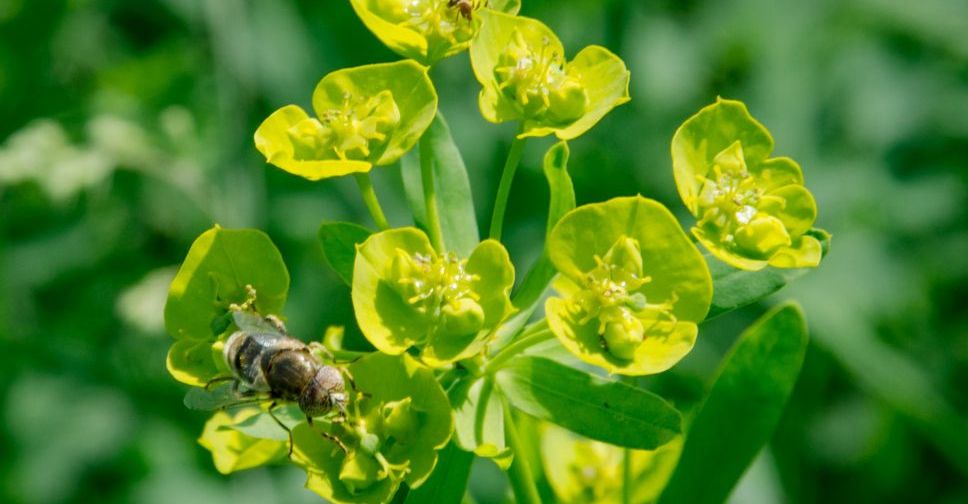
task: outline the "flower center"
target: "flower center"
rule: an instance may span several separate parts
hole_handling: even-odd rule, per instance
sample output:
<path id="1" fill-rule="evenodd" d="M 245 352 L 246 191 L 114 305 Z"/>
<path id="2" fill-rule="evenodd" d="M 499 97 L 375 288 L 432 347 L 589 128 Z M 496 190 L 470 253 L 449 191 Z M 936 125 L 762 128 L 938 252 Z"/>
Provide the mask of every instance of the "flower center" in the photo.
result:
<path id="1" fill-rule="evenodd" d="M 758 206 L 763 196 L 763 190 L 758 188 L 755 180 L 748 171 L 740 144 L 737 142 L 716 156 L 711 172 L 699 178 L 701 185 L 698 197 L 698 203 L 700 215 L 699 227 L 719 235 L 725 243 L 733 243 L 737 229 L 750 223 L 759 213 Z"/>
<path id="2" fill-rule="evenodd" d="M 499 90 L 517 105 L 523 114 L 530 117 L 550 115 L 550 119 L 559 122 L 570 122 L 583 115 L 588 99 L 583 87 L 577 79 L 567 73 L 562 55 L 552 48 L 549 40 L 545 37 L 537 50 L 526 40 L 524 35 L 520 30 L 516 30 L 508 47 L 500 56 L 494 71 Z"/>
<path id="3" fill-rule="evenodd" d="M 484 4 L 484 0 L 403 0 L 401 25 L 415 30 L 424 35 L 428 41 L 428 52 L 433 53 L 437 47 L 447 48 L 470 41 L 478 31 L 479 25 L 474 15 Z"/>
<path id="4" fill-rule="evenodd" d="M 480 296 L 473 289 L 473 284 L 479 277 L 466 271 L 466 260 L 459 259 L 455 254 L 449 253 L 438 256 L 431 256 L 418 253 L 410 254 L 402 250 L 398 250 L 392 268 L 398 291 L 406 302 L 419 314 L 423 316 L 430 327 L 424 336 L 431 342 L 439 335 L 463 336 L 474 334 L 483 327 L 485 318 L 483 306 L 479 302 Z"/>
<path id="5" fill-rule="evenodd" d="M 640 288 L 652 281 L 651 277 L 644 274 L 640 247 L 637 240 L 622 236 L 612 247 L 604 257 L 595 256 L 596 267 L 585 275 L 581 291 L 573 298 L 572 311 L 580 316 L 579 323 L 583 325 L 597 319 L 598 323 L 597 330 L 602 346 L 617 358 L 632 359 L 635 351 L 648 334 L 666 333 L 674 327 L 676 319 L 671 310 L 676 300 L 674 292 L 671 299 L 662 303 L 650 303 Z"/>
<path id="6" fill-rule="evenodd" d="M 295 147 L 294 158 L 298 160 L 324 160 L 329 159 L 348 160 L 367 160 L 373 151 L 384 146 L 389 134 L 400 122 L 400 113 L 390 91 L 385 90 L 375 96 L 354 98 L 351 94 L 347 93 L 341 106 L 324 111 L 320 117 L 306 119 L 293 126 L 287 131 Z"/>

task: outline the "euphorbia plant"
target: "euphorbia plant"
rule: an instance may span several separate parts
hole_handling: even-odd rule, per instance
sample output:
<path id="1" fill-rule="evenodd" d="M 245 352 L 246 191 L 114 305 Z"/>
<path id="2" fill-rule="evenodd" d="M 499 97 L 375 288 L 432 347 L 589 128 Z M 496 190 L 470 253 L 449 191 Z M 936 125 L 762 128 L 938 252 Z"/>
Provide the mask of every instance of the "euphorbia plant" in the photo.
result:
<path id="1" fill-rule="evenodd" d="M 164 317 L 174 340 L 166 363 L 173 377 L 193 388 L 186 397 L 188 407 L 216 410 L 198 441 L 212 453 L 217 470 L 227 473 L 270 463 L 292 462 L 306 470 L 308 487 L 332 502 L 459 502 L 473 457 L 490 458 L 507 472 L 517 501 L 533 502 L 552 497 L 567 502 L 673 499 L 679 502 L 722 499 L 767 437 L 800 369 L 806 337 L 800 310 L 790 305 L 771 312 L 740 337 L 690 426 L 667 400 L 639 386 L 634 376 L 665 372 L 688 354 L 702 334 L 704 320 L 767 296 L 792 277 L 788 270 L 818 266 L 829 245 L 829 234 L 813 228 L 817 208 L 796 162 L 771 156 L 773 139 L 740 102 L 720 99 L 685 122 L 672 139 L 672 165 L 683 202 L 697 221 L 689 237 L 665 205 L 643 196 L 620 197 L 575 208 L 575 189 L 568 174 L 568 145 L 628 99 L 628 72 L 620 57 L 599 46 L 586 47 L 569 60 L 553 31 L 537 20 L 516 16 L 517 2 L 351 0 L 365 25 L 395 52 L 412 59 L 336 71 L 322 78 L 313 95 L 314 116 L 294 104 L 281 107 L 255 129 L 255 146 L 272 166 L 314 181 L 353 173 L 379 231 L 348 222 L 323 222 L 318 232 L 325 259 L 350 289 L 356 324 L 372 348 L 344 349 L 338 329 L 308 345 L 289 338 L 281 321 L 290 282 L 283 259 L 266 234 L 255 230 L 208 229 L 195 241 L 171 287 Z M 495 202 L 489 239 L 480 239 L 464 163 L 439 110 L 429 65 L 469 47 L 473 71 L 482 86 L 478 103 L 485 120 L 519 122 Z M 541 257 L 520 276 L 501 240 L 504 208 L 526 138 L 553 135 L 562 141 L 549 148 L 543 164 L 551 191 Z M 415 224 L 391 229 L 370 182 L 371 169 L 403 160 L 404 184 Z M 743 408 L 749 420 L 731 427 L 729 442 L 709 443 L 710 434 L 729 408 Z M 313 381 L 299 383 L 300 369 L 279 369 L 276 354 L 298 352 Z M 713 485 L 702 485 L 702 460 L 707 453 L 724 465 Z M 589 475 L 586 468 L 619 463 L 624 467 Z"/>

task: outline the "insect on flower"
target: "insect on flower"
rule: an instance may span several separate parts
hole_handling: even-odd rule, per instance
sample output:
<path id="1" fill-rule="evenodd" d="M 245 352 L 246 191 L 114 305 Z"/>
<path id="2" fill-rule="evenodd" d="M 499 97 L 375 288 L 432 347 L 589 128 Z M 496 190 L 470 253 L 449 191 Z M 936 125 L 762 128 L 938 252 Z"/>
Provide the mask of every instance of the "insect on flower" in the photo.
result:
<path id="1" fill-rule="evenodd" d="M 223 348 L 223 357 L 233 375 L 215 378 L 206 385 L 205 390 L 208 394 L 212 386 L 220 382 L 232 382 L 230 393 L 213 394 L 225 400 L 210 400 L 211 410 L 247 404 L 270 403 L 267 412 L 276 423 L 289 434 L 289 456 L 293 451 L 292 431 L 276 415 L 273 410 L 287 403 L 296 403 L 311 426 L 315 417 L 331 416 L 332 423 L 346 422 L 346 406 L 349 399 L 345 385 L 345 379 L 356 389 L 351 377 L 335 367 L 323 363 L 317 352 L 330 353 L 318 343 L 307 344 L 289 335 L 282 321 L 273 315 L 263 316 L 252 309 L 256 293 L 250 287 L 250 297 L 244 304 L 231 306 L 232 317 L 238 329 L 228 338 Z M 331 434 L 319 432 L 346 452 L 346 447 L 339 438 Z"/>
<path id="2" fill-rule="evenodd" d="M 473 13 L 475 9 L 475 2 L 471 0 L 448 0 L 448 7 L 455 8 L 457 9 L 461 17 L 468 21 L 473 20 Z"/>

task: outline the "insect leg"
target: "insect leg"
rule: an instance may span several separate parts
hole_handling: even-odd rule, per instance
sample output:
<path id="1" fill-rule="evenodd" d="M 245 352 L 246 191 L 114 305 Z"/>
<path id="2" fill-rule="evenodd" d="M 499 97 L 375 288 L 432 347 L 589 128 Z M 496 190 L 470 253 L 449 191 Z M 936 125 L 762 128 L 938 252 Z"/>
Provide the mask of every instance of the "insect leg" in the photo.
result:
<path id="1" fill-rule="evenodd" d="M 313 428 L 314 424 L 313 419 L 307 415 L 307 423 L 312 429 L 323 437 L 333 442 L 342 450 L 344 454 L 348 454 L 348 450 L 344 443 L 336 436 L 327 432 L 320 431 Z"/>
<path id="2" fill-rule="evenodd" d="M 220 377 L 216 377 L 210 380 L 204 385 L 204 389 L 207 391 L 211 390 L 211 387 L 216 384 L 227 381 L 231 381 L 235 382 L 233 385 L 234 388 L 233 391 L 237 390 L 238 383 L 238 379 L 234 376 L 222 376 Z"/>
<path id="3" fill-rule="evenodd" d="M 273 412 L 273 409 L 280 405 L 274 400 L 270 405 L 267 411 L 271 418 L 282 428 L 287 432 L 289 444 L 287 457 L 291 459 L 294 447 L 294 443 L 293 436 L 291 429 L 284 424 Z"/>

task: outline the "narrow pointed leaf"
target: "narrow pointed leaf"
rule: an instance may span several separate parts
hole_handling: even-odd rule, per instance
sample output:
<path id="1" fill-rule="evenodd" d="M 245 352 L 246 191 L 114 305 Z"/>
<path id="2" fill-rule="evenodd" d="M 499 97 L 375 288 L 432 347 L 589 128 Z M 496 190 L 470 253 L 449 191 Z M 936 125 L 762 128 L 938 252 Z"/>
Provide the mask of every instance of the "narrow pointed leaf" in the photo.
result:
<path id="1" fill-rule="evenodd" d="M 466 257 L 479 242 L 480 238 L 468 175 L 461 154 L 452 137 L 448 126 L 442 115 L 438 114 L 426 132 L 433 154 L 433 172 L 442 234 L 446 249 Z M 419 155 L 416 149 L 402 158 L 402 173 L 406 195 L 417 226 L 426 229 L 426 211 L 424 204 Z"/>
<path id="2" fill-rule="evenodd" d="M 356 224 L 345 222 L 323 222 L 318 231 L 318 236 L 325 260 L 338 276 L 348 285 L 352 285 L 353 268 L 356 254 L 356 245 L 362 243 L 372 234 L 370 230 Z"/>
<path id="3" fill-rule="evenodd" d="M 723 503 L 746 469 L 771 436 L 799 375 L 808 341 L 804 317 L 796 305 L 785 305 L 770 312 L 745 331 L 728 355 L 713 383 L 707 399 L 688 430 L 680 461 L 659 503 Z"/>
<path id="4" fill-rule="evenodd" d="M 501 392 L 505 394 L 512 406 L 535 417 L 555 423 L 586 437 L 616 445 L 637 449 L 654 449 L 673 439 L 681 430 L 681 417 L 678 411 L 660 397 L 645 390 L 569 367 L 541 357 L 521 357 L 513 360 L 497 372 L 497 382 Z"/>
<path id="5" fill-rule="evenodd" d="M 429 478 L 417 488 L 410 491 L 404 503 L 408 504 L 461 502 L 467 487 L 471 467 L 474 457 L 473 453 L 463 450 L 452 440 L 445 449 L 440 452 L 436 468 Z"/>

